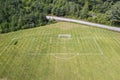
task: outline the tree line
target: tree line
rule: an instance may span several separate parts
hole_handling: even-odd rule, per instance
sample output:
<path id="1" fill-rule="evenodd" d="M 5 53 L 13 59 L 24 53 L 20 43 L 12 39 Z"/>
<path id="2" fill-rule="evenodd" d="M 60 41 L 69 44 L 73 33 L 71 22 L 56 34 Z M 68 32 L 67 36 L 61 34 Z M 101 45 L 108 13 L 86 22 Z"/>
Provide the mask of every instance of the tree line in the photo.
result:
<path id="1" fill-rule="evenodd" d="M 73 17 L 86 20 L 88 21 L 92 21 L 93 22 L 105 24 L 110 25 L 116 25 L 120 26 L 120 1 L 118 0 L 51 0 L 52 1 L 54 1 L 50 3 L 48 2 L 49 3 L 50 8 L 51 6 L 51 11 L 48 11 L 52 13 L 51 14 L 58 16 L 64 16 Z M 45 0 L 47 1 L 45 2 L 47 3 L 49 0 Z"/>
<path id="2" fill-rule="evenodd" d="M 44 25 L 49 21 L 46 18 L 45 14 L 41 11 L 42 7 L 42 4 L 38 1 L 40 0 L 0 0 L 0 8 L 1 6 L 0 13 L 0 32 L 3 33 L 14 31 L 21 29 L 23 29 L 32 28 L 38 26 Z"/>
<path id="3" fill-rule="evenodd" d="M 49 22 L 46 18 L 46 15 L 51 14 L 51 15 L 60 16 L 64 16 L 77 18 L 94 22 L 99 23 L 110 25 L 120 25 L 120 1 L 118 0 L 0 0 L 0 8 L 1 6 L 0 13 L 0 32 L 3 33 L 9 32 L 11 31 L 15 31 L 21 29 L 31 28 L 47 24 Z"/>

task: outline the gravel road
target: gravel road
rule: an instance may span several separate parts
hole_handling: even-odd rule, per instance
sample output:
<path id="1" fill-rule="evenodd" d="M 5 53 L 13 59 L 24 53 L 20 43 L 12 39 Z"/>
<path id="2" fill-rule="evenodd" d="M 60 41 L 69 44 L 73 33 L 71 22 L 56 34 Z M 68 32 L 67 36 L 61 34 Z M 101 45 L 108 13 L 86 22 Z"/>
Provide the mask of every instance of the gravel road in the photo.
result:
<path id="1" fill-rule="evenodd" d="M 47 19 L 53 19 L 61 21 L 73 22 L 87 25 L 97 27 L 104 28 L 110 30 L 116 31 L 120 32 L 120 28 L 111 26 L 109 26 L 101 24 L 94 23 L 85 21 L 72 19 L 68 18 L 59 17 L 53 16 L 46 16 Z"/>

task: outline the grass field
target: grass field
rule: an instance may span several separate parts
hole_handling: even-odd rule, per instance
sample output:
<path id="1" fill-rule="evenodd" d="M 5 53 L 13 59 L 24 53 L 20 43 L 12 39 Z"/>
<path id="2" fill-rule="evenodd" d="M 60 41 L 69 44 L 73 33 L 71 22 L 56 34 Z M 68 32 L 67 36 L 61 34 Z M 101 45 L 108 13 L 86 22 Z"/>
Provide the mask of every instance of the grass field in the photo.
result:
<path id="1" fill-rule="evenodd" d="M 13 32 L 5 34 L 0 34 L 0 80 L 120 80 L 120 33 L 103 29 L 92 27 L 87 26 L 74 23 L 60 22 L 57 23 L 45 26 L 35 28 Z M 71 35 L 71 38 L 59 38 L 58 35 L 60 34 L 67 34 Z"/>

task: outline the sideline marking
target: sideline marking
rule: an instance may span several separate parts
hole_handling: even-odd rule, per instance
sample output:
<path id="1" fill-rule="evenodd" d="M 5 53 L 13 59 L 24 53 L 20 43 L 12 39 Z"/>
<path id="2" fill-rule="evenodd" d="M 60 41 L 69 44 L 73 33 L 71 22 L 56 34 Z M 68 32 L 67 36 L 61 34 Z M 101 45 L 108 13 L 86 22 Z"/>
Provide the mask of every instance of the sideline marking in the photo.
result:
<path id="1" fill-rule="evenodd" d="M 103 55 L 103 52 L 100 46 L 94 37 L 94 40 L 101 54 Z"/>
<path id="2" fill-rule="evenodd" d="M 46 53 L 34 53 L 32 54 L 27 54 L 27 56 L 53 56 L 58 59 L 67 60 L 73 59 L 74 58 L 78 56 L 102 56 L 102 54 L 94 53 L 96 54 L 88 53 L 90 54 L 86 53 L 88 54 L 81 53 L 83 54 L 75 53 L 48 53 L 50 54 Z M 59 57 L 59 55 L 64 56 L 65 55 L 67 57 L 63 58 L 65 57 Z M 70 56 L 69 57 L 69 55 L 70 55 Z"/>
<path id="3" fill-rule="evenodd" d="M 91 53 L 33 53 L 35 52 L 27 54 L 28 55 L 34 56 L 41 55 L 70 55 L 68 54 L 73 55 L 80 55 L 78 56 L 85 55 L 101 55 L 103 54 L 93 53 L 95 54 Z"/>

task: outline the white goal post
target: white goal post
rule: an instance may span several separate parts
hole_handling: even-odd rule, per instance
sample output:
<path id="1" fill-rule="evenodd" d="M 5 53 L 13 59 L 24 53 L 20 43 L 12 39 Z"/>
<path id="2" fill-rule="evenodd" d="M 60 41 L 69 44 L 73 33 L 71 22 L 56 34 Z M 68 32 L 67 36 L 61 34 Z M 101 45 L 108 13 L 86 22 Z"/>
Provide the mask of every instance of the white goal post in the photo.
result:
<path id="1" fill-rule="evenodd" d="M 60 34 L 59 33 L 58 38 L 71 38 L 71 35 L 69 34 Z"/>

